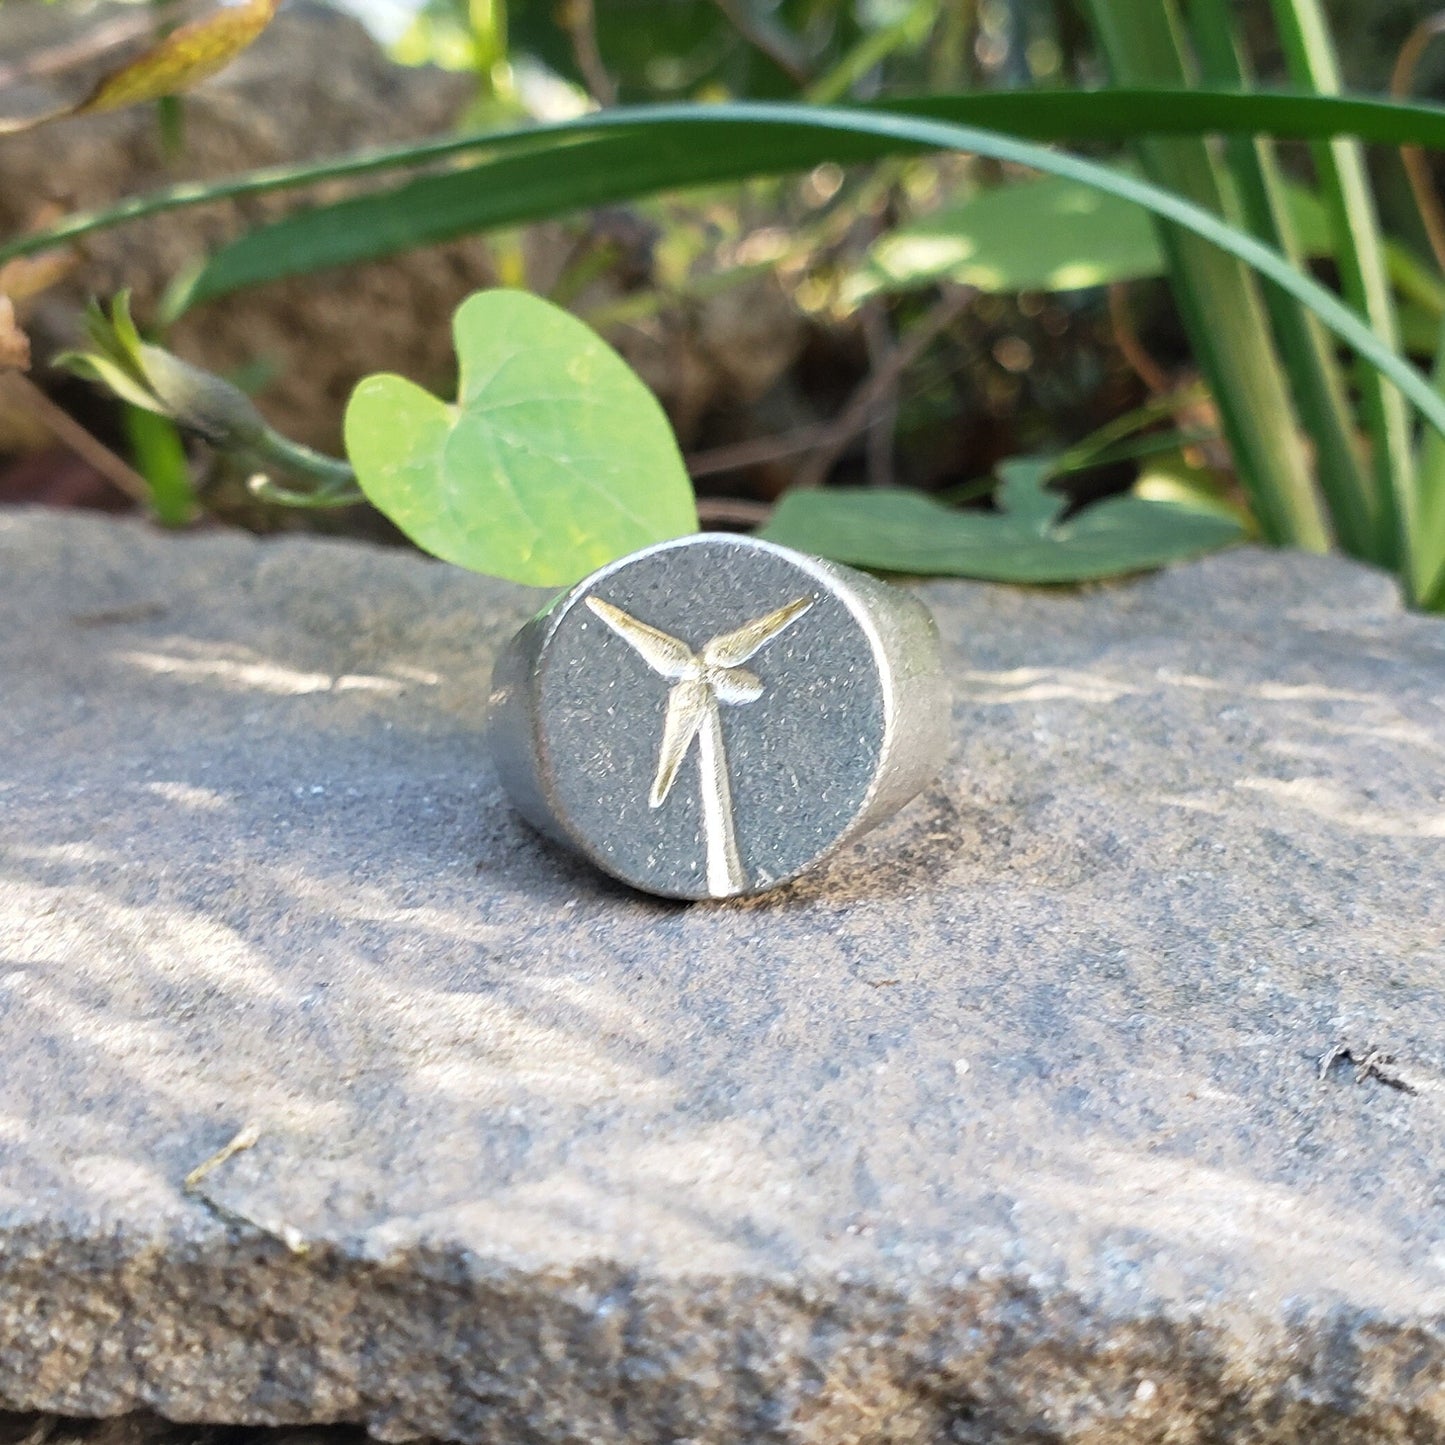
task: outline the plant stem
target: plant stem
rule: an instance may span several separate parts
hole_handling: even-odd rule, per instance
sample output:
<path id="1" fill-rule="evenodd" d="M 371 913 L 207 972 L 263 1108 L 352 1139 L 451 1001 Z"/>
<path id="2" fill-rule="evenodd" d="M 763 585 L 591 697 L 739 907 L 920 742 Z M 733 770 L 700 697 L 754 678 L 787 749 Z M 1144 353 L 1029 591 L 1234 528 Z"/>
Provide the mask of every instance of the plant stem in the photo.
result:
<path id="1" fill-rule="evenodd" d="M 256 456 L 262 461 L 316 480 L 320 491 L 333 491 L 357 484 L 354 469 L 346 461 L 323 454 L 267 428 L 262 438 L 252 444 Z"/>
<path id="2" fill-rule="evenodd" d="M 829 72 L 808 88 L 806 98 L 812 103 L 829 104 L 842 100 L 856 83 L 895 51 L 924 42 L 931 28 L 937 11 L 936 0 L 914 0 L 899 18 L 866 36 Z"/>
<path id="3" fill-rule="evenodd" d="M 1328 504 L 1336 536 L 1347 553 L 1370 560 L 1384 560 L 1378 555 L 1374 492 L 1362 460 L 1348 397 L 1336 358 L 1321 326 L 1299 303 L 1273 287 L 1266 287 L 1263 296 L 1306 432 L 1313 442 L 1315 472 Z M 1263 139 L 1232 135 L 1225 140 L 1224 152 L 1246 224 L 1257 236 L 1284 252 L 1298 266 L 1304 265 L 1271 145 Z M 1251 83 L 1234 31 L 1228 7 L 1215 0 L 1195 0 L 1189 11 L 1196 48 L 1206 81 L 1245 88 Z"/>
<path id="4" fill-rule="evenodd" d="M 1175 299 L 1220 415 L 1241 480 L 1266 539 L 1319 551 L 1329 548 L 1330 530 L 1310 477 L 1285 374 L 1275 349 L 1257 283 L 1244 264 L 1168 223 L 1160 225 L 1160 238 L 1169 265 Z M 1189 80 L 1181 39 L 1171 7 L 1163 3 L 1116 5 L 1107 0 L 1089 0 L 1094 29 L 1116 79 L 1124 84 L 1153 83 L 1184 86 Z M 1204 140 L 1149 138 L 1134 145 L 1148 178 L 1219 214 L 1226 210 L 1220 168 Z"/>
<path id="5" fill-rule="evenodd" d="M 1362 150 L 1356 141 L 1337 138 L 1313 146 L 1320 186 L 1336 238 L 1336 254 L 1345 298 L 1357 312 L 1367 317 L 1376 334 L 1393 349 L 1399 349 L 1398 326 L 1383 253 L 1379 225 Z M 1366 426 L 1371 439 L 1376 480 L 1374 557 L 1390 566 L 1402 562 L 1408 554 L 1416 505 L 1410 417 L 1403 399 L 1371 370 L 1358 369 L 1357 379 Z M 1273 8 L 1292 81 L 1322 93 L 1339 93 L 1340 81 L 1334 48 L 1318 0 L 1273 0 Z"/>

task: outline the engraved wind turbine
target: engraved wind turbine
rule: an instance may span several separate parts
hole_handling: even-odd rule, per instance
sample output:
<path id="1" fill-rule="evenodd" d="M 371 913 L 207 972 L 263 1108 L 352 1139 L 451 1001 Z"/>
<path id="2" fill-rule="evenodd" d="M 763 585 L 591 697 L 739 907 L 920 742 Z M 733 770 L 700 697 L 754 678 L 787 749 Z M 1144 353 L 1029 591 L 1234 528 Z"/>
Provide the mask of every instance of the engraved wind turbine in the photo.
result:
<path id="1" fill-rule="evenodd" d="M 668 697 L 657 770 L 649 794 L 649 807 L 656 809 L 666 800 L 691 745 L 697 739 L 708 887 L 713 897 L 741 893 L 747 886 L 736 835 L 729 775 L 722 732 L 720 704 L 743 705 L 756 701 L 764 691 L 762 681 L 743 665 L 814 605 L 815 596 L 802 596 L 740 627 L 709 639 L 696 654 L 685 642 L 643 622 L 610 603 L 593 596 L 586 599 L 586 606 L 633 649 L 654 672 L 673 684 Z"/>

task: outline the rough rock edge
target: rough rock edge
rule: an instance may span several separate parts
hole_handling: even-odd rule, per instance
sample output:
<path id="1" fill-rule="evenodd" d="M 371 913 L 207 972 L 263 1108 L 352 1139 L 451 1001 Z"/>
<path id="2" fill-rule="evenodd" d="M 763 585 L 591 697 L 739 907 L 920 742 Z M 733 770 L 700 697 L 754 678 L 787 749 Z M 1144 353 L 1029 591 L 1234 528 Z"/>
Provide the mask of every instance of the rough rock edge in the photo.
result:
<path id="1" fill-rule="evenodd" d="M 330 1245 L 301 1255 L 250 1231 L 199 1230 L 180 1240 L 136 1240 L 107 1228 L 9 1232 L 0 1264 L 0 1406 L 98 1417 L 148 1409 L 170 1420 L 271 1425 L 360 1422 L 383 1441 L 430 1436 L 489 1445 L 513 1442 L 791 1441 L 859 1445 L 863 1442 L 1164 1441 L 1439 1442 L 1441 1393 L 1424 1375 L 1439 1338 L 1434 1330 L 1344 1310 L 1292 1322 L 1284 1336 L 1243 1342 L 1191 1318 L 1102 1318 L 1077 1296 L 1001 1272 L 905 1293 L 862 1281 L 648 1277 L 601 1262 L 570 1272 L 496 1267 L 467 1252 L 423 1246 L 382 1262 Z M 67 1305 L 58 1308 L 47 1286 L 57 1276 L 71 1281 Z M 214 1376 L 187 1363 L 225 1355 L 227 1367 Z"/>

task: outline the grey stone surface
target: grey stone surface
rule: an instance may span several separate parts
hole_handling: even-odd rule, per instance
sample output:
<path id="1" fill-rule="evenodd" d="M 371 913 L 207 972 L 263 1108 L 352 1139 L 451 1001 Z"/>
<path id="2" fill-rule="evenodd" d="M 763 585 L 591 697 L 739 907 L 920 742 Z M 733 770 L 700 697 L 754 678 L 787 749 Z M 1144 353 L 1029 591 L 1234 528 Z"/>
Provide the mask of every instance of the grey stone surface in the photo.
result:
<path id="1" fill-rule="evenodd" d="M 1343 562 L 1239 551 L 1129 585 L 1058 595 L 955 583 L 927 587 L 957 668 L 956 743 L 943 782 L 816 877 L 756 900 L 686 907 L 634 896 L 536 840 L 503 806 L 481 749 L 482 704 L 492 651 L 537 599 L 412 557 L 340 544 L 206 534 L 167 539 L 134 525 L 24 512 L 0 519 L 0 1407 L 98 1416 L 142 1408 L 179 1421 L 364 1424 L 388 1440 L 426 1434 L 477 1442 L 988 1442 L 1437 1441 L 1445 1435 L 1445 625 L 1402 615 L 1384 578 Z M 246 1129 L 254 1141 L 186 1189 L 187 1175 Z"/>

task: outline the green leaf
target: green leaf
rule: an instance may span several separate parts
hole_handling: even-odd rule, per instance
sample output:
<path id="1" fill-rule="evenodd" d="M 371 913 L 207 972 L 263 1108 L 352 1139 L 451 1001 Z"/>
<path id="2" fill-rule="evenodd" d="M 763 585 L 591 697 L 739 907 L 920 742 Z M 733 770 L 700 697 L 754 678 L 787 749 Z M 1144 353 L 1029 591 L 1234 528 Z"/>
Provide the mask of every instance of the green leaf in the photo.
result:
<path id="1" fill-rule="evenodd" d="M 1195 360 L 1210 391 L 1240 480 L 1266 540 L 1325 552 L 1331 543 L 1329 520 L 1311 469 L 1288 374 L 1281 360 L 1265 295 L 1241 258 L 1200 242 L 1199 234 L 1171 223 L 1159 227 L 1173 298 Z M 1110 73 L 1117 83 L 1187 86 L 1194 68 L 1182 7 L 1164 4 L 1121 7 L 1104 0 L 1085 0 L 1083 7 Z M 1221 149 L 1200 138 L 1163 138 L 1143 132 L 1131 148 L 1147 178 L 1247 230 Z M 1278 236 L 1266 242 L 1278 254 Z"/>
<path id="2" fill-rule="evenodd" d="M 134 378 L 129 370 L 108 356 L 97 353 L 63 352 L 54 357 L 52 363 L 57 369 L 67 370 L 78 377 L 105 386 L 130 405 L 160 414 L 161 410 L 152 392 Z"/>
<path id="3" fill-rule="evenodd" d="M 1016 583 L 1077 583 L 1151 569 L 1228 545 L 1244 535 L 1240 523 L 1213 508 L 1119 496 L 1092 505 L 1065 522 L 1059 519 L 1068 499 L 1043 485 L 1054 467 L 1052 459 L 1016 459 L 1000 467 L 999 512 L 946 508 L 924 494 L 899 489 L 809 490 L 786 494 L 762 535 L 767 539 L 845 563 L 888 572 L 953 575 Z"/>
<path id="4" fill-rule="evenodd" d="M 1074 181 L 1047 176 L 987 189 L 897 229 L 877 241 L 848 289 L 853 297 L 914 288 L 945 278 L 988 292 L 1066 291 L 1161 275 L 1165 264 L 1149 214 L 1133 203 Z"/>
<path id="5" fill-rule="evenodd" d="M 398 375 L 373 375 L 359 383 L 347 407 L 344 430 L 348 455 L 366 497 L 422 548 L 451 563 L 531 585 L 562 587 L 632 550 L 696 530 L 697 520 L 689 479 L 665 415 L 651 393 L 620 357 L 583 323 L 537 297 L 507 289 L 471 295 L 455 313 L 454 334 L 460 369 L 458 401 L 449 405 Z"/>
<path id="6" fill-rule="evenodd" d="M 1410 593 L 1422 608 L 1445 613 L 1445 435 L 1428 431 L 1422 439 L 1418 472 L 1420 506 L 1414 520 L 1413 546 L 1408 560 Z M 1440 329 L 1433 376 L 1437 387 L 1445 394 L 1445 326 Z"/>
<path id="7" fill-rule="evenodd" d="M 877 240 L 848 288 L 854 300 L 877 293 L 913 290 L 946 278 L 987 292 L 1062 291 L 1163 276 L 1166 266 L 1153 223 L 1137 204 L 1088 186 L 1054 177 L 1026 178 L 983 190 L 893 230 Z M 1324 202 L 1305 186 L 1286 180 L 1281 189 L 1302 255 L 1314 258 L 1333 256 L 1335 244 Z M 1422 350 L 1434 350 L 1434 320 L 1441 312 L 1439 287 L 1421 261 L 1403 243 L 1385 243 L 1392 276 L 1421 293 L 1430 309 L 1429 341 Z M 1131 167 L 1119 166 L 1121 174 L 1138 175 Z"/>
<path id="8" fill-rule="evenodd" d="M 1278 92 L 1242 93 L 1234 89 L 1113 87 L 1089 91 L 980 91 L 888 100 L 853 110 L 863 116 L 886 110 L 898 115 L 968 124 L 1041 142 L 1124 140 L 1142 134 L 1255 134 L 1302 140 L 1352 135 L 1366 142 L 1445 149 L 1445 107 L 1424 102 Z M 553 214 L 592 203 L 576 196 L 595 180 L 595 166 L 566 162 L 601 160 L 604 153 L 559 158 L 558 150 L 614 132 L 628 132 L 654 155 L 649 190 L 691 184 L 689 166 L 702 164 L 697 146 L 669 144 L 658 129 L 680 113 L 677 106 L 617 107 L 576 120 L 504 131 L 479 131 L 297 164 L 267 167 L 204 183 L 186 181 L 100 209 L 73 213 L 52 225 L 0 243 L 0 262 L 43 251 L 90 233 L 181 208 L 306 186 L 341 178 L 410 170 L 442 159 L 461 158 L 496 163 L 509 153 L 534 150 L 552 154 L 552 185 L 510 206 L 499 196 L 496 225 Z M 742 144 L 736 131 L 726 139 L 735 151 L 732 168 L 712 179 L 735 179 L 805 167 L 811 162 L 781 157 L 770 166 L 766 143 Z M 825 158 L 844 164 L 876 159 L 892 149 L 871 135 L 835 137 Z M 737 120 L 738 106 L 683 107 L 682 113 L 702 112 L 702 122 Z M 623 189 L 611 192 L 614 199 L 644 191 Z"/>
<path id="9" fill-rule="evenodd" d="M 173 421 L 149 408 L 126 405 L 123 420 L 136 468 L 149 484 L 151 505 L 160 524 L 169 527 L 184 527 L 196 518 L 198 507 L 190 476 L 190 468 L 183 441 Z"/>
<path id="10" fill-rule="evenodd" d="M 600 132 L 616 130 L 633 151 L 621 195 L 638 194 L 731 168 L 739 175 L 793 169 L 806 154 L 810 164 L 851 156 L 860 148 L 875 155 L 945 149 L 970 151 L 1093 186 L 1135 202 L 1256 270 L 1305 305 L 1336 335 L 1401 389 L 1435 427 L 1445 430 L 1445 402 L 1413 366 L 1381 343 L 1361 318 L 1275 251 L 1202 207 L 1158 187 L 1086 160 L 984 130 L 895 113 L 857 109 L 750 104 L 605 111 L 584 123 Z M 575 152 L 583 121 L 550 129 L 564 143 L 558 151 L 537 144 L 542 128 L 533 129 L 525 156 L 503 156 L 512 186 L 502 185 L 489 164 L 418 180 L 385 195 L 361 197 L 301 214 L 242 238 L 214 258 L 191 290 L 191 299 L 315 266 L 330 245 L 333 259 L 356 259 L 358 237 L 380 246 L 379 255 L 483 225 L 553 213 L 571 203 L 580 184 L 596 202 L 611 175 L 599 158 L 600 139 Z M 442 231 L 427 229 L 434 214 L 443 218 Z"/>
<path id="11" fill-rule="evenodd" d="M 1334 539 L 1347 552 L 1373 560 L 1375 532 L 1373 484 L 1367 472 L 1344 375 L 1331 343 L 1318 323 L 1299 303 L 1275 289 L 1268 289 L 1264 299 L 1302 430 L 1313 440 L 1314 479 L 1328 507 Z M 1296 188 L 1292 194 L 1281 170 L 1276 145 L 1259 137 L 1226 136 L 1221 153 L 1236 194 L 1241 220 L 1256 236 L 1283 252 L 1298 266 L 1310 245 L 1299 202 L 1306 197 Z M 1251 88 L 1251 71 L 1229 5 L 1208 3 L 1192 5 L 1186 14 L 1193 46 L 1203 82 Z M 1322 205 L 1311 195 L 1308 204 L 1318 213 L 1316 230 L 1330 245 L 1334 235 Z"/>

